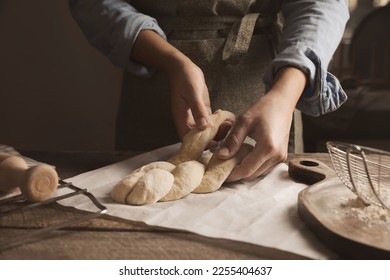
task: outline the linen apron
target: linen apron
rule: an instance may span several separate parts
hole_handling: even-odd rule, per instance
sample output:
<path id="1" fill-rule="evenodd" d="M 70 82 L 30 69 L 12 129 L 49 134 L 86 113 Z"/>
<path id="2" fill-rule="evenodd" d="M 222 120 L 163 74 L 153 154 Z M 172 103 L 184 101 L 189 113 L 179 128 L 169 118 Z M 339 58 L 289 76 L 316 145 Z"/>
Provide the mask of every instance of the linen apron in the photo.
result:
<path id="1" fill-rule="evenodd" d="M 139 11 L 155 18 L 167 36 L 169 42 L 184 53 L 203 71 L 208 89 L 213 113 L 217 109 L 228 110 L 238 115 L 263 94 L 265 90 L 262 78 L 267 67 L 276 53 L 280 32 L 280 27 L 277 22 L 277 14 L 280 9 L 280 1 L 264 0 L 167 0 L 163 1 L 147 0 L 134 0 L 129 2 Z M 118 114 L 116 132 L 116 145 L 118 150 L 136 150 L 145 151 L 179 142 L 171 114 L 168 79 L 162 72 L 155 72 L 152 77 L 139 77 L 126 73 L 124 77 L 122 93 Z M 293 124 L 290 135 L 289 152 L 294 152 L 295 128 Z"/>

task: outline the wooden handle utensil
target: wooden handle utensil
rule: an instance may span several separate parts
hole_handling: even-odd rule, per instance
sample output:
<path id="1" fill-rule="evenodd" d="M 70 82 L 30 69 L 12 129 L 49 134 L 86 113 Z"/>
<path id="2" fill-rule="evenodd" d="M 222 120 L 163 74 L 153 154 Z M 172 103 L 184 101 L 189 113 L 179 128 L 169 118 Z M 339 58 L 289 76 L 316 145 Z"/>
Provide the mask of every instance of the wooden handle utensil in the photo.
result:
<path id="1" fill-rule="evenodd" d="M 58 176 L 54 168 L 46 164 L 39 164 L 35 166 L 28 167 L 24 159 L 18 156 L 2 153 L 0 153 L 0 192 L 9 193 L 19 189 L 28 200 L 37 202 L 46 200 L 54 195 L 58 185 Z"/>
<path id="2" fill-rule="evenodd" d="M 321 161 L 310 158 L 297 158 L 290 161 L 288 170 L 290 177 L 300 182 L 311 185 L 321 181 L 327 179 L 327 180 L 332 178 L 337 177 L 337 175 L 334 170 L 329 167 Z"/>

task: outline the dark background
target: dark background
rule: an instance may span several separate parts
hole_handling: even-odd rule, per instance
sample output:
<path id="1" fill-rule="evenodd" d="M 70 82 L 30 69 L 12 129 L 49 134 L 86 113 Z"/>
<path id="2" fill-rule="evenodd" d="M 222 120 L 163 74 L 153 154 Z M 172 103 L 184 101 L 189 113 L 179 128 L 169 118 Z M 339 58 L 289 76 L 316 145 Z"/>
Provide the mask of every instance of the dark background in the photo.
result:
<path id="1" fill-rule="evenodd" d="M 0 5 L 0 144 L 8 145 L 22 151 L 114 151 L 115 119 L 121 87 L 122 70 L 114 66 L 88 43 L 69 13 L 66 0 L 1 0 Z M 360 119 L 354 126 L 373 129 L 369 137 L 365 131 L 354 132 L 349 125 L 356 116 L 355 103 L 351 103 L 337 114 L 315 119 L 304 117 L 304 126 L 305 146 L 308 151 L 321 151 L 325 140 L 341 139 L 352 142 L 359 142 L 389 148 L 390 136 L 375 133 L 386 130 L 390 132 L 390 114 L 387 122 L 383 119 L 386 115 L 375 116 L 377 107 L 371 107 L 367 124 L 362 124 Z M 337 75 L 346 85 L 351 75 L 351 62 L 348 58 L 350 40 L 356 28 L 364 17 L 376 8 L 371 0 L 350 1 L 352 15 L 347 27 L 343 41 L 330 65 L 330 71 Z M 347 94 L 357 92 L 352 80 L 352 87 L 346 87 Z M 389 33 L 387 24 L 383 29 L 387 37 Z M 384 98 L 378 104 L 387 104 Z M 380 1 L 383 6 L 389 1 Z M 347 122 L 341 122 L 345 117 Z"/>

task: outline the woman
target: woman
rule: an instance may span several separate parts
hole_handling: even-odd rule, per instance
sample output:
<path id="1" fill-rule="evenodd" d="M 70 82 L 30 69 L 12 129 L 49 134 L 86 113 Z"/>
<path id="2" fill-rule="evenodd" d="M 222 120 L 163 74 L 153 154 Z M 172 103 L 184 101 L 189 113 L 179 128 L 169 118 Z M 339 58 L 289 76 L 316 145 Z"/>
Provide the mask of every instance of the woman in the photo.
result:
<path id="1" fill-rule="evenodd" d="M 149 149 L 177 142 L 195 125 L 202 130 L 207 127 L 210 113 L 217 109 L 229 110 L 238 115 L 237 120 L 218 153 L 221 158 L 228 158 L 234 155 L 246 139 L 253 139 L 256 147 L 229 176 L 228 181 L 242 179 L 251 180 L 267 172 L 286 158 L 288 150 L 293 151 L 297 122 L 293 121 L 295 107 L 304 113 L 314 116 L 334 111 L 346 100 L 346 96 L 335 77 L 326 71 L 329 62 L 341 38 L 348 16 L 348 0 L 321 1 L 219 0 L 198 1 L 194 0 L 169 0 L 163 1 L 141 0 L 69 0 L 71 12 L 90 42 L 115 64 L 127 70 L 128 75 L 124 80 L 123 90 L 118 119 L 117 136 L 118 148 Z M 282 11 L 283 29 L 281 33 L 278 15 Z"/>

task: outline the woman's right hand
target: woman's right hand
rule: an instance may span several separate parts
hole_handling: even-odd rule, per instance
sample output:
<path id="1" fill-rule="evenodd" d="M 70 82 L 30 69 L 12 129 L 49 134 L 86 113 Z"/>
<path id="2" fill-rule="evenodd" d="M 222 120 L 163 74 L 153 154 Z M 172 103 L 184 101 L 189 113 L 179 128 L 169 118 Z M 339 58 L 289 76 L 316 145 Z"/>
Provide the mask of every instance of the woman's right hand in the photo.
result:
<path id="1" fill-rule="evenodd" d="M 207 127 L 211 111 L 209 93 L 202 70 L 187 57 L 179 55 L 180 57 L 174 59 L 167 72 L 170 86 L 171 102 L 171 110 L 178 134 L 181 140 L 187 132 L 196 125 L 201 131 Z"/>
<path id="2" fill-rule="evenodd" d="M 171 97 L 171 111 L 180 140 L 195 124 L 201 131 L 208 126 L 209 116 L 211 112 L 209 95 L 202 70 L 181 52 L 162 38 L 152 30 L 144 30 L 139 33 L 132 49 L 131 58 L 145 65 L 156 68 L 166 73 L 169 80 Z"/>

